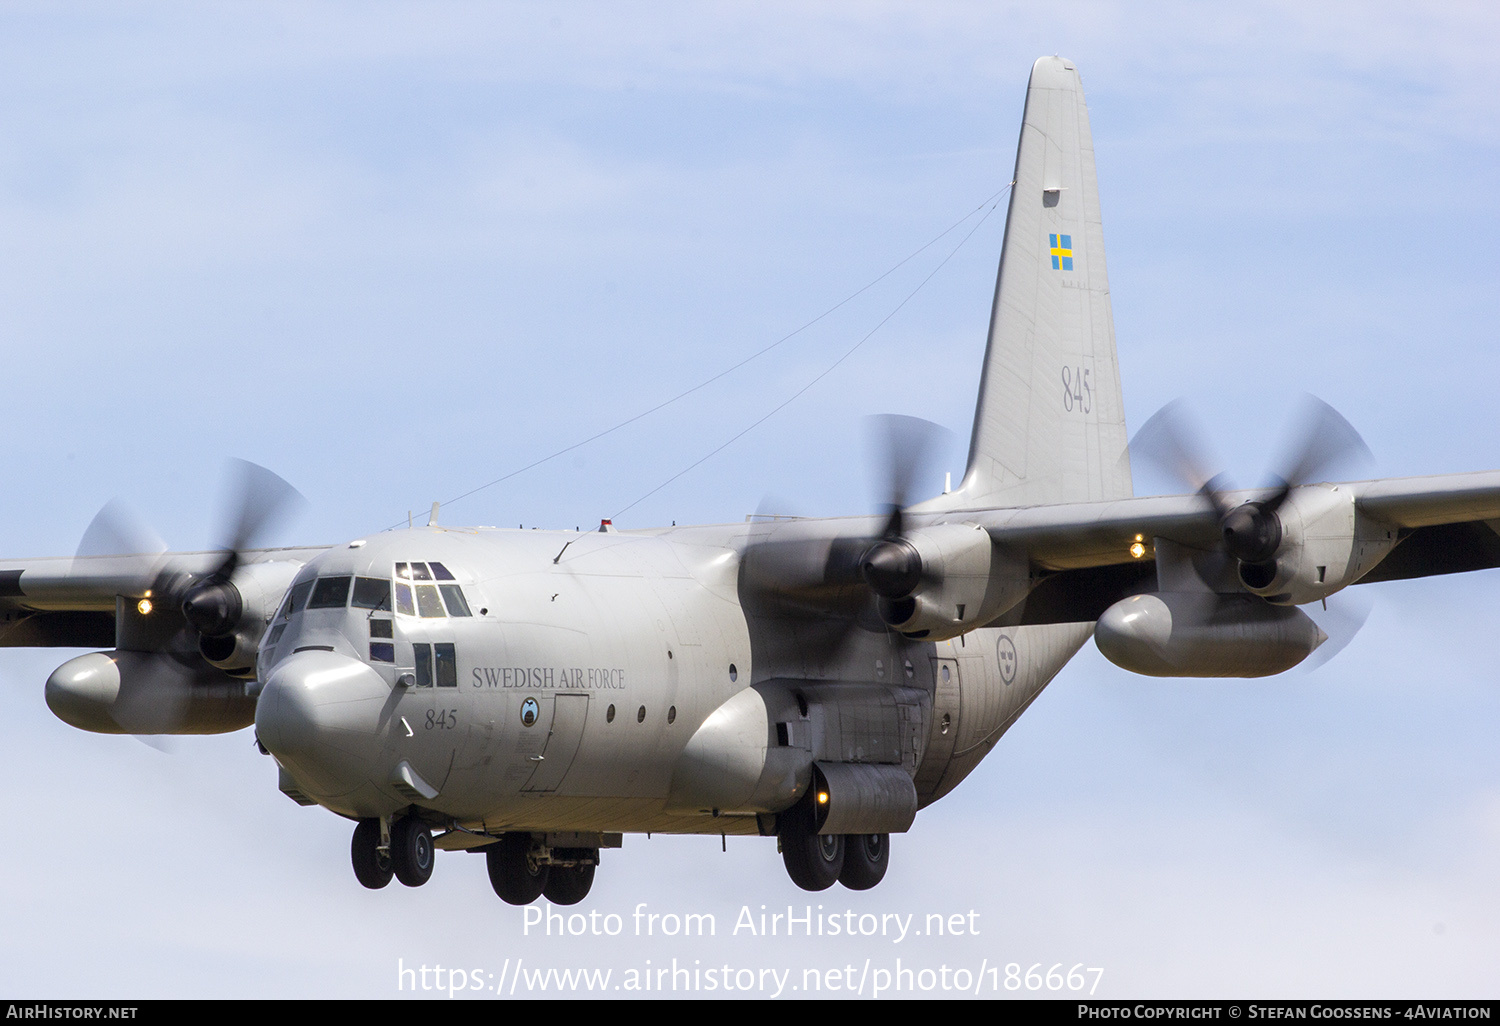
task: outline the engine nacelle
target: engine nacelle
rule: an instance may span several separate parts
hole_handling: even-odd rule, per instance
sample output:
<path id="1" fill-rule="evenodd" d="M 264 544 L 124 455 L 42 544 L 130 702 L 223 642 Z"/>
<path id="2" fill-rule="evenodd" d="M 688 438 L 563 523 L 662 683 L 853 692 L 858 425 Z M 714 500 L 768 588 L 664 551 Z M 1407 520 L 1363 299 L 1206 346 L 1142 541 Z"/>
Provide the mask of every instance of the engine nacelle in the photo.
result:
<path id="1" fill-rule="evenodd" d="M 1241 562 L 1238 567 L 1239 582 L 1249 591 L 1279 605 L 1298 605 L 1322 599 L 1359 579 L 1390 552 L 1397 540 L 1393 529 L 1358 514 L 1352 492 L 1335 484 L 1296 488 L 1277 512 L 1281 540 L 1272 559 L 1260 563 Z"/>
<path id="2" fill-rule="evenodd" d="M 223 637 L 200 637 L 198 650 L 206 662 L 232 676 L 244 680 L 254 679 L 256 675 L 256 664 L 259 642 L 266 626 L 259 622 L 253 632 L 242 631 Z"/>
<path id="3" fill-rule="evenodd" d="M 899 598 L 882 598 L 878 606 L 884 622 L 907 636 L 936 641 L 951 639 L 985 624 L 1024 599 L 1030 586 L 1027 564 L 997 551 L 985 529 L 973 524 L 941 524 L 910 531 L 899 544 L 909 545 L 919 559 L 920 578 L 912 592 Z"/>
<path id="4" fill-rule="evenodd" d="M 201 624 L 194 624 L 200 628 L 199 650 L 205 661 L 232 676 L 247 680 L 254 679 L 258 646 L 287 589 L 301 567 L 291 562 L 269 562 L 240 565 L 228 582 L 210 581 L 200 585 L 197 593 L 189 592 L 188 603 L 214 607 L 214 619 L 223 622 L 205 630 Z M 213 601 L 201 601 L 201 595 Z"/>
<path id="5" fill-rule="evenodd" d="M 1129 671 L 1150 676 L 1226 677 L 1259 677 L 1280 673 L 1300 663 L 1328 638 L 1306 614 L 1294 607 L 1273 605 L 1251 595 L 1221 595 L 1209 593 L 1166 592 L 1131 596 L 1112 605 L 1097 622 L 1094 635 L 1098 648 L 1110 661 Z"/>
<path id="6" fill-rule="evenodd" d="M 171 653 L 113 651 L 88 654 L 72 659 L 53 672 L 46 683 L 45 695 L 48 706 L 62 721 L 86 731 L 111 734 L 204 734 L 232 732 L 254 723 L 255 702 L 246 683 L 207 667 L 189 668 Z"/>

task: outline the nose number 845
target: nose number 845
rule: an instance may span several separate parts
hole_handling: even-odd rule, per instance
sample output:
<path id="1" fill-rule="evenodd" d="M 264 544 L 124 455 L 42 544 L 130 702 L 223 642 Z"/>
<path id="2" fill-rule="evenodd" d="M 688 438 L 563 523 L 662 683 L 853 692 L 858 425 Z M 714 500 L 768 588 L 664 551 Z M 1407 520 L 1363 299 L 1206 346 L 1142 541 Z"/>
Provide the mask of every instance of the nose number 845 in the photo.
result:
<path id="1" fill-rule="evenodd" d="M 428 709 L 425 714 L 425 729 L 454 729 L 457 725 L 458 718 L 456 709 Z"/>

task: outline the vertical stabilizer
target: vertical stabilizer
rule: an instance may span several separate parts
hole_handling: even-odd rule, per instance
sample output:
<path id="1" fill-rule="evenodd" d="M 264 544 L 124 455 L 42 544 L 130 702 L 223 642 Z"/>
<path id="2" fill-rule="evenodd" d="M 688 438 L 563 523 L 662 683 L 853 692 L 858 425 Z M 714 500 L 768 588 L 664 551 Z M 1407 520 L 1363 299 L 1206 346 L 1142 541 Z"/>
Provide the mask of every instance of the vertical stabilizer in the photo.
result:
<path id="1" fill-rule="evenodd" d="M 984 365 L 966 474 L 958 490 L 938 503 L 961 506 L 1015 506 L 1124 498 L 1132 494 L 1125 427 L 1089 120 L 1078 73 L 1071 61 L 1048 56 L 1036 61 L 1030 77 Z"/>

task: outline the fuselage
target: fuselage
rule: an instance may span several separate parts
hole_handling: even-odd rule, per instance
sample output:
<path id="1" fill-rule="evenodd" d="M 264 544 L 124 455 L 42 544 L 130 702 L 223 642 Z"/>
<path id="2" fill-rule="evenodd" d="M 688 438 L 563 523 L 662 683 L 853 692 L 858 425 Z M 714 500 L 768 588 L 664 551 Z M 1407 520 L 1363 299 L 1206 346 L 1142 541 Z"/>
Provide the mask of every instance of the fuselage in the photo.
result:
<path id="1" fill-rule="evenodd" d="M 976 631 L 950 642 L 926 643 L 837 620 L 750 609 L 742 599 L 741 558 L 755 524 L 639 532 L 563 532 L 430 527 L 382 534 L 328 550 L 304 566 L 264 635 L 259 655 L 258 737 L 282 766 L 284 790 L 352 818 L 369 819 L 415 808 L 430 820 L 488 833 L 512 830 L 756 833 L 762 816 L 788 808 L 803 794 L 817 760 L 903 767 L 926 805 L 963 777 L 1089 635 L 1087 624 Z"/>

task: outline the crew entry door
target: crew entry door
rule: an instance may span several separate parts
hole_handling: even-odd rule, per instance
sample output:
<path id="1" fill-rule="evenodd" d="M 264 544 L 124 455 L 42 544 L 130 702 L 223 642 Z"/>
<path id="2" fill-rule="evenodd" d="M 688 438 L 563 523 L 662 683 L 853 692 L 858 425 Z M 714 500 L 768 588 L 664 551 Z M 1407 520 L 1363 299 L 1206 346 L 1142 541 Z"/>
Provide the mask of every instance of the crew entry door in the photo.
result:
<path id="1" fill-rule="evenodd" d="M 526 794 L 556 791 L 571 766 L 580 746 L 585 725 L 589 697 L 587 693 L 560 693 L 540 701 L 544 709 L 549 703 L 554 709 L 542 751 L 529 757 L 536 762 L 536 768 L 522 789 Z"/>

